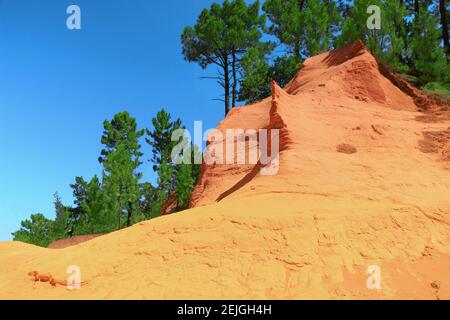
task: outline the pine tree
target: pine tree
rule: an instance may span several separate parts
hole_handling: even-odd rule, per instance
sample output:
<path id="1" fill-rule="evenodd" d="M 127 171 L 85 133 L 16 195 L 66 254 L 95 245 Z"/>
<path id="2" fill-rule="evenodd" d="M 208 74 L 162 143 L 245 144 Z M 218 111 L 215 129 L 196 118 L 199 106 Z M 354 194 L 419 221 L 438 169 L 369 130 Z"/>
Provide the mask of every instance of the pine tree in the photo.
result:
<path id="1" fill-rule="evenodd" d="M 198 181 L 200 174 L 200 165 L 195 163 L 196 155 L 200 156 L 199 148 L 191 143 L 190 147 L 187 154 L 183 154 L 180 156 L 184 158 L 183 162 L 176 165 L 176 191 L 178 207 L 177 210 L 184 210 L 189 208 L 189 204 L 192 192 Z"/>
<path id="2" fill-rule="evenodd" d="M 299 71 L 301 65 L 294 56 L 283 56 L 277 57 L 270 65 L 269 60 L 270 59 L 255 48 L 251 48 L 244 57 L 242 63 L 243 70 L 239 94 L 239 101 L 245 101 L 247 104 L 255 102 L 268 97 L 271 93 L 271 81 L 273 80 L 283 87 L 291 81 Z"/>
<path id="3" fill-rule="evenodd" d="M 69 213 L 67 225 L 68 230 L 68 234 L 70 237 L 77 234 L 78 236 L 80 233 L 79 226 L 82 219 L 84 215 L 83 204 L 87 200 L 87 196 L 86 191 L 88 183 L 81 177 L 75 177 L 75 183 L 69 185 L 73 191 L 72 191 L 74 199 L 74 207 L 69 208 Z"/>
<path id="4" fill-rule="evenodd" d="M 176 190 L 178 202 L 178 210 L 183 210 L 189 208 L 189 202 L 192 190 L 194 187 L 196 182 L 194 179 L 192 171 L 193 166 L 190 164 L 180 164 L 177 171 L 176 180 Z"/>
<path id="5" fill-rule="evenodd" d="M 242 78 L 240 82 L 239 100 L 248 103 L 252 103 L 269 96 L 270 94 L 270 81 L 271 83 L 270 67 L 267 61 L 267 57 L 256 48 L 251 48 L 244 56 L 241 63 L 242 65 Z"/>
<path id="6" fill-rule="evenodd" d="M 441 32 L 438 27 L 438 20 L 431 15 L 426 9 L 423 9 L 415 19 L 413 25 L 413 33 L 411 42 L 411 46 L 413 53 L 413 64 L 416 74 L 419 78 L 421 84 L 425 84 L 429 82 L 436 82 L 445 81 L 448 75 L 446 73 L 448 67 L 443 48 L 438 44 L 441 36 Z"/>
<path id="7" fill-rule="evenodd" d="M 84 189 L 84 198 L 79 206 L 81 206 L 80 211 L 83 212 L 77 224 L 77 228 L 76 229 L 77 235 L 90 234 L 101 234 L 111 232 L 117 229 L 115 209 L 116 200 L 114 196 L 110 195 L 105 189 L 97 176 L 94 176 L 89 183 L 87 183 Z"/>
<path id="8" fill-rule="evenodd" d="M 253 4 L 247 5 L 244 0 L 226 0 L 221 4 L 213 3 L 209 9 L 204 9 L 198 18 L 194 27 L 186 27 L 181 37 L 183 49 L 183 54 L 186 60 L 190 62 L 196 62 L 204 69 L 213 64 L 218 67 L 217 77 L 212 77 L 224 88 L 224 94 L 225 116 L 230 111 L 230 107 L 234 107 L 237 99 L 237 89 L 241 58 L 249 48 L 254 46 L 260 39 L 262 35 L 261 31 L 265 21 L 265 16 L 259 14 L 259 1 L 255 1 Z"/>
<path id="9" fill-rule="evenodd" d="M 142 198 L 140 204 L 140 208 L 145 220 L 152 219 L 152 218 L 160 216 L 160 205 L 158 198 L 158 192 L 157 188 L 150 183 L 146 182 L 140 185 Z"/>
<path id="10" fill-rule="evenodd" d="M 388 63 L 392 67 L 399 72 L 404 73 L 408 72 L 407 59 L 408 34 L 406 20 L 407 14 L 407 10 L 404 5 L 395 0 L 385 0 L 384 2 L 382 14 L 382 27 L 384 38 L 380 45 L 381 49 L 378 54 L 378 58 Z"/>
<path id="11" fill-rule="evenodd" d="M 153 130 L 147 129 L 147 136 L 146 141 L 152 147 L 153 155 L 151 160 L 153 163 L 153 168 L 158 176 L 156 188 L 147 187 L 146 197 L 150 197 L 150 199 L 144 199 L 147 208 L 151 207 L 153 213 L 156 207 L 159 209 L 166 199 L 175 192 L 179 201 L 184 207 L 188 202 L 189 198 L 193 188 L 197 182 L 200 172 L 200 166 L 193 163 L 196 156 L 201 159 L 200 151 L 197 146 L 191 146 L 187 154 L 180 154 L 183 160 L 190 159 L 190 161 L 184 161 L 184 164 L 175 163 L 172 158 L 172 152 L 177 144 L 183 141 L 191 142 L 186 140 L 185 137 L 180 137 L 180 141 L 172 141 L 172 136 L 175 131 L 179 129 L 184 129 L 180 119 L 172 120 L 172 116 L 163 109 L 152 120 L 153 126 Z M 152 202 L 151 206 L 148 205 Z"/>
<path id="12" fill-rule="evenodd" d="M 314 0 L 316 1 L 307 1 L 307 3 L 303 14 L 303 18 L 305 26 L 304 34 L 305 54 L 310 57 L 329 50 L 332 45 L 333 33 L 340 18 L 337 7 L 333 1 Z"/>
<path id="13" fill-rule="evenodd" d="M 297 61 L 295 57 L 291 56 L 282 56 L 276 58 L 273 63 L 271 67 L 271 78 L 275 81 L 282 87 L 286 86 L 296 75 L 299 71 L 302 65 Z"/>
<path id="14" fill-rule="evenodd" d="M 173 120 L 170 114 L 163 109 L 162 108 L 152 120 L 153 130 L 146 129 L 147 135 L 146 141 L 152 148 L 152 157 L 153 169 L 158 175 L 156 198 L 159 207 L 176 188 L 176 167 L 171 158 L 172 149 L 173 149 L 177 142 L 172 141 L 172 134 L 178 129 L 183 129 L 182 124 L 180 119 Z"/>
<path id="15" fill-rule="evenodd" d="M 183 129 L 182 124 L 180 119 L 173 120 L 170 114 L 163 109 L 162 108 L 152 120 L 153 130 L 146 129 L 147 136 L 146 141 L 152 148 L 152 156 L 151 161 L 153 164 L 153 169 L 158 175 L 156 190 L 153 190 L 154 194 L 148 193 L 145 195 L 149 197 L 156 203 L 151 207 L 159 209 L 168 196 L 176 190 L 176 168 L 171 158 L 172 149 L 176 144 L 176 142 L 172 141 L 172 134 L 178 129 Z M 144 200 L 145 202 L 149 202 L 149 200 Z"/>
<path id="16" fill-rule="evenodd" d="M 52 241 L 60 240 L 67 238 L 68 234 L 68 225 L 70 212 L 68 207 L 64 206 L 58 193 L 55 193 L 54 196 L 55 218 L 52 224 L 49 235 Z"/>
<path id="17" fill-rule="evenodd" d="M 104 174 L 103 179 L 104 189 L 112 200 L 114 211 L 116 214 L 118 223 L 117 225 L 119 230 L 123 226 L 121 221 L 122 217 L 126 217 L 126 225 L 127 227 L 131 225 L 131 219 L 133 215 L 139 208 L 140 192 L 139 182 L 142 176 L 142 173 L 136 173 L 135 171 L 137 167 L 137 160 L 130 157 L 129 149 L 126 142 L 123 142 L 119 144 L 114 152 L 109 153 L 104 162 Z"/>
<path id="18" fill-rule="evenodd" d="M 271 22 L 271 26 L 269 28 L 269 33 L 277 37 L 282 44 L 286 45 L 290 53 L 295 57 L 298 62 L 302 60 L 304 52 L 304 37 L 305 31 L 304 12 L 307 0 L 267 0 L 263 5 L 263 9 Z"/>
<path id="19" fill-rule="evenodd" d="M 139 158 L 143 155 L 140 150 L 141 146 L 138 139 L 144 134 L 144 130 L 137 130 L 137 124 L 135 119 L 130 116 L 127 112 L 122 112 L 115 115 L 111 122 L 107 121 L 104 122 L 104 130 L 102 138 L 102 142 L 105 146 L 101 153 L 100 162 L 103 163 L 103 190 L 108 194 L 117 217 L 117 226 L 120 230 L 122 226 L 121 217 L 126 216 L 126 226 L 130 226 L 132 221 L 132 216 L 140 206 L 139 202 L 141 197 L 140 192 L 139 182 L 142 176 L 137 170 L 141 163 Z"/>
<path id="20" fill-rule="evenodd" d="M 12 233 L 14 241 L 19 241 L 43 247 L 48 247 L 52 240 L 50 236 L 50 233 L 52 226 L 53 221 L 49 219 L 45 218 L 44 214 L 39 213 L 31 215 L 30 220 L 25 220 L 21 222 L 21 229 L 13 233 Z"/>
<path id="21" fill-rule="evenodd" d="M 104 129 L 101 141 L 104 147 L 99 158 L 99 162 L 102 163 L 110 153 L 116 151 L 119 144 L 124 143 L 124 147 L 133 159 L 139 159 L 143 155 L 140 150 L 139 138 L 143 136 L 145 130 L 137 130 L 137 123 L 135 119 L 130 116 L 128 112 L 120 112 L 115 115 L 111 121 L 104 120 Z M 141 164 L 138 160 L 136 164 L 137 166 Z"/>
<path id="22" fill-rule="evenodd" d="M 328 50 L 332 44 L 333 34 L 336 30 L 339 20 L 339 13 L 336 5 L 334 1 L 324 0 L 268 0 L 264 3 L 263 8 L 272 24 L 269 28 L 269 33 L 277 37 L 281 43 L 288 48 L 290 55 L 294 56 L 298 64 L 306 57 Z"/>
<path id="23" fill-rule="evenodd" d="M 405 53 L 405 48 L 406 44 L 404 40 L 406 36 L 405 21 L 407 13 L 405 7 L 400 4 L 397 0 L 355 0 L 353 6 L 349 10 L 349 14 L 345 19 L 342 28 L 342 32 L 337 41 L 337 45 L 341 47 L 360 39 L 364 41 L 369 50 L 380 60 L 387 62 L 398 71 L 405 72 L 407 69 L 403 62 Z M 368 17 L 367 8 L 372 5 L 379 7 L 381 12 L 381 29 L 368 29 L 367 24 Z"/>
<path id="24" fill-rule="evenodd" d="M 448 57 L 450 57 L 450 49 L 449 30 L 449 21 L 448 17 L 450 10 L 447 9 L 447 1 L 445 0 L 439 0 L 439 9 L 441 26 L 442 34 L 442 38 L 446 52 Z"/>
<path id="25" fill-rule="evenodd" d="M 176 143 L 172 141 L 172 134 L 175 130 L 184 128 L 182 127 L 181 119 L 176 119 L 172 121 L 171 115 L 162 108 L 152 120 L 153 130 L 146 129 L 147 136 L 146 141 L 152 148 L 152 156 L 151 161 L 153 164 L 153 170 L 158 173 L 161 163 L 171 163 L 171 152 Z"/>

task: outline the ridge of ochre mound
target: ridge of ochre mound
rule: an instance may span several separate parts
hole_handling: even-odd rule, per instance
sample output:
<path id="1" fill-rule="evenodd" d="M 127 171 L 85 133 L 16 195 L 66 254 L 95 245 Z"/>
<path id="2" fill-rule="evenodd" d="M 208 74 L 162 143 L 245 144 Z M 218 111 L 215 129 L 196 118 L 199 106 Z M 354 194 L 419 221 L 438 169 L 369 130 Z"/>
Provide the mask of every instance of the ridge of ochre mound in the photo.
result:
<path id="1" fill-rule="evenodd" d="M 414 113 L 419 110 L 414 101 L 420 98 L 422 102 L 427 99 L 418 90 L 409 85 L 404 84 L 409 94 L 402 91 L 381 73 L 377 62 L 360 40 L 346 47 L 307 59 L 298 75 L 283 89 L 274 83 L 272 97 L 248 106 L 233 109 L 217 128 L 224 133 L 224 144 L 223 153 L 226 154 L 227 146 L 235 142 L 226 140 L 225 130 L 237 128 L 247 129 L 276 128 L 281 129 L 281 170 L 278 177 L 268 179 L 259 176 L 259 169 L 254 165 L 203 165 L 200 182 L 194 191 L 191 201 L 191 207 L 214 203 L 256 188 L 255 184 L 263 184 L 261 192 L 282 192 L 278 183 L 283 176 L 296 177 L 300 180 L 306 179 L 299 173 L 308 171 L 313 156 L 327 156 L 326 162 L 329 173 L 333 173 L 334 166 L 343 160 L 336 153 L 338 146 L 344 144 L 351 145 L 360 151 L 355 157 L 357 162 L 372 155 L 380 157 L 381 165 L 385 165 L 386 154 L 403 150 L 406 159 L 408 153 L 414 154 L 417 148 L 417 136 L 422 136 L 423 125 L 408 120 L 421 115 Z M 313 188 L 320 190 L 328 189 L 326 182 Z M 291 188 L 298 189 L 295 183 Z M 303 167 L 297 166 L 303 161 Z M 348 178 L 342 176 L 343 182 Z M 338 192 L 343 192 L 339 186 Z M 311 185 L 307 189 L 311 192 Z"/>
<path id="2" fill-rule="evenodd" d="M 365 102 L 372 103 L 399 110 L 416 111 L 417 107 L 411 97 L 403 92 L 380 72 L 378 63 L 371 53 L 367 50 L 362 41 L 358 41 L 341 49 L 315 56 L 305 61 L 304 65 L 298 74 L 285 88 L 288 93 L 294 95 L 305 93 L 310 93 L 320 97 L 338 98 L 342 101 L 355 99 Z"/>
<path id="3" fill-rule="evenodd" d="M 449 118 L 423 122 L 412 98 L 401 91 L 380 73 L 372 56 L 359 43 L 339 51 L 319 55 L 308 60 L 296 78 L 283 90 L 274 84 L 273 96 L 247 107 L 234 109 L 219 126 L 219 130 L 230 128 L 279 128 L 283 147 L 280 156 L 280 172 L 274 176 L 261 176 L 256 165 L 202 165 L 202 176 L 193 196 L 194 209 L 159 218 L 61 250 L 44 249 L 17 243 L 0 243 L 1 284 L 0 299 L 244 299 L 450 299 L 450 164 L 440 152 L 449 146 Z M 79 265 L 87 285 L 74 292 L 31 281 L 27 276 L 28 272 L 51 273 L 56 279 L 64 279 L 69 265 Z M 367 285 L 367 267 L 380 266 L 382 290 L 368 290 Z"/>

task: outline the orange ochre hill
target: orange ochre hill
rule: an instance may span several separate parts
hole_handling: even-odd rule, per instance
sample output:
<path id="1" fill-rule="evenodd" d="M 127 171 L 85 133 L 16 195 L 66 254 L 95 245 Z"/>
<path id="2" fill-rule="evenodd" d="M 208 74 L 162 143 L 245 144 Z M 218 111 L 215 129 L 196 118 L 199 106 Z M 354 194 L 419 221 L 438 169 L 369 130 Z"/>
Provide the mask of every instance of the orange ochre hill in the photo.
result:
<path id="1" fill-rule="evenodd" d="M 261 176 L 258 165 L 203 165 L 201 179 L 192 196 L 190 210 L 137 224 L 130 228 L 62 249 L 46 249 L 15 242 L 0 243 L 0 299 L 450 299 L 450 115 L 438 99 L 427 96 L 378 63 L 360 41 L 344 48 L 307 59 L 299 74 L 283 89 L 273 85 L 273 96 L 252 105 L 232 110 L 217 129 L 240 128 L 247 129 L 280 128 L 281 151 L 279 173 L 273 176 Z M 29 272 L 36 271 L 56 279 L 67 279 L 66 269 L 72 264 L 80 267 L 84 284 L 80 290 L 69 291 L 63 286 L 53 286 L 30 278 Z M 379 266 L 381 289 L 369 290 L 367 284 L 369 266 Z"/>

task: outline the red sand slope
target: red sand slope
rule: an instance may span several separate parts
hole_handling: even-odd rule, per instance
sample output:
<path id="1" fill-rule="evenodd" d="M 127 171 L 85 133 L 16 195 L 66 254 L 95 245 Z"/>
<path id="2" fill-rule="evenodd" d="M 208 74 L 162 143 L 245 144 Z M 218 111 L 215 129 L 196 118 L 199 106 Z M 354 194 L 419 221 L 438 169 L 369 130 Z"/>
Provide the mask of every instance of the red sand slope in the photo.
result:
<path id="1" fill-rule="evenodd" d="M 119 298 L 177 298 L 298 299 L 401 298 L 450 299 L 450 170 L 449 161 L 450 118 L 418 113 L 417 98 L 407 95 L 381 74 L 375 60 L 359 42 L 346 48 L 309 59 L 297 76 L 284 90 L 275 86 L 274 95 L 256 104 L 233 110 L 218 128 L 281 128 L 280 174 L 273 176 L 261 176 L 255 166 L 204 165 L 201 180 L 193 195 L 192 203 L 195 208 L 170 216 L 160 218 L 62 250 L 47 250 L 19 243 L 0 243 L 1 285 L 0 298 L 114 299 Z M 64 280 L 67 265 L 80 265 L 83 280 L 89 281 L 81 290 L 73 292 L 30 281 L 26 273 L 36 270 Z M 367 268 L 377 264 L 382 270 L 382 289 L 373 291 L 366 289 Z"/>
<path id="2" fill-rule="evenodd" d="M 51 243 L 48 247 L 48 248 L 53 249 L 61 249 L 77 245 L 88 241 L 96 238 L 102 235 L 103 234 L 95 234 L 93 235 L 87 235 L 77 236 L 70 238 L 56 241 Z"/>

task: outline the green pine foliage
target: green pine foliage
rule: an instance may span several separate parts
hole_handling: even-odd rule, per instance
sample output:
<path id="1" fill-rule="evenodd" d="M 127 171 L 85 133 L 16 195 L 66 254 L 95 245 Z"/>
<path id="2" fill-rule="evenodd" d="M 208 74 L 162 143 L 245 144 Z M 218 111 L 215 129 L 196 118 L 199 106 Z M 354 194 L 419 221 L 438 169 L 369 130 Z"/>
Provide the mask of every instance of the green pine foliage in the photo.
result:
<path id="1" fill-rule="evenodd" d="M 126 141 L 122 141 L 113 152 L 109 153 L 104 162 L 103 187 L 107 194 L 112 195 L 110 204 L 117 219 L 117 229 L 121 229 L 123 226 L 130 227 L 132 217 L 138 207 L 138 202 L 140 198 L 140 193 L 139 182 L 142 176 L 142 173 L 136 173 L 138 159 L 133 159 L 130 155 Z"/>
<path id="2" fill-rule="evenodd" d="M 104 120 L 104 129 L 101 141 L 105 148 L 101 152 L 101 156 L 99 159 L 100 164 L 105 161 L 108 155 L 116 150 L 121 143 L 123 146 L 129 154 L 136 167 L 140 165 L 139 159 L 142 155 L 140 149 L 139 138 L 143 136 L 145 130 L 137 130 L 137 123 L 135 119 L 130 116 L 128 112 L 118 112 L 111 121 Z"/>
<path id="3" fill-rule="evenodd" d="M 185 142 L 190 143 L 190 148 L 188 148 L 186 154 L 181 154 L 182 163 L 176 164 L 176 174 L 175 179 L 176 187 L 175 191 L 177 198 L 177 208 L 179 211 L 184 210 L 189 208 L 189 204 L 192 192 L 198 181 L 200 176 L 200 165 L 195 163 L 195 159 L 201 159 L 201 154 L 199 150 L 198 146 L 194 145 L 183 137 Z"/>
<path id="4" fill-rule="evenodd" d="M 144 130 L 137 130 L 137 121 L 126 112 L 119 112 L 110 122 L 105 120 L 102 142 L 105 147 L 102 151 L 100 161 L 103 165 L 103 188 L 110 197 L 110 205 L 117 220 L 117 229 L 121 229 L 124 226 L 130 227 L 133 215 L 139 207 L 140 192 L 139 183 L 143 173 L 137 171 L 141 163 L 140 158 L 143 154 L 140 150 L 141 146 L 139 140 L 144 134 Z"/>
<path id="5" fill-rule="evenodd" d="M 307 3 L 303 13 L 304 29 L 304 38 L 305 54 L 308 56 L 312 56 L 329 50 L 332 46 L 333 32 L 335 32 L 340 19 L 337 6 L 334 1 L 315 0 L 317 1 L 307 1 Z"/>
<path id="6" fill-rule="evenodd" d="M 190 164 L 180 164 L 177 171 L 176 178 L 176 191 L 178 202 L 178 209 L 183 210 L 189 208 L 189 202 L 191 195 L 191 193 L 196 183 L 195 177 L 192 171 L 193 166 Z"/>
<path id="7" fill-rule="evenodd" d="M 244 56 L 241 63 L 242 67 L 242 78 L 240 81 L 240 90 L 238 99 L 247 103 L 252 103 L 269 96 L 270 94 L 271 68 L 264 53 L 256 48 L 250 48 L 248 52 Z"/>
<path id="8" fill-rule="evenodd" d="M 412 57 L 413 65 L 413 71 L 419 78 L 422 85 L 430 82 L 446 82 L 448 79 L 448 66 L 444 50 L 439 43 L 441 32 L 438 27 L 439 22 L 428 11 L 423 9 L 413 23 L 413 33 L 411 41 L 411 48 L 413 53 Z"/>
<path id="9" fill-rule="evenodd" d="M 68 221 L 70 214 L 70 209 L 64 206 L 58 193 L 55 193 L 54 196 L 55 218 L 51 225 L 49 236 L 50 240 L 53 241 L 60 240 L 68 237 Z"/>
<path id="10" fill-rule="evenodd" d="M 253 103 L 270 95 L 271 88 L 270 84 L 273 79 L 280 85 L 284 86 L 296 75 L 304 58 L 313 55 L 329 50 L 332 46 L 333 35 L 336 31 L 340 20 L 339 11 L 334 1 L 321 0 L 311 1 L 285 0 L 268 0 L 263 4 L 263 8 L 271 23 L 268 29 L 269 34 L 275 36 L 280 43 L 280 47 L 287 48 L 288 54 L 272 57 L 269 57 L 274 47 L 266 45 L 262 50 L 262 44 L 256 44 L 246 52 L 241 61 L 242 68 L 239 92 L 239 100 L 248 103 Z"/>
<path id="11" fill-rule="evenodd" d="M 430 93 L 437 94 L 444 97 L 449 98 L 450 98 L 450 85 L 448 84 L 436 82 L 429 82 L 422 88 L 426 91 Z"/>
<path id="12" fill-rule="evenodd" d="M 400 72 L 406 72 L 406 67 L 402 62 L 402 57 L 405 53 L 406 20 L 407 12 L 406 7 L 402 6 L 399 1 L 391 0 L 355 0 L 349 14 L 345 19 L 342 28 L 342 33 L 336 40 L 339 48 L 360 39 L 363 40 L 368 48 L 378 59 L 389 63 L 395 69 Z M 370 30 L 367 26 L 367 19 L 373 13 L 367 13 L 367 8 L 371 5 L 375 5 L 380 8 L 381 18 L 381 29 Z"/>
<path id="13" fill-rule="evenodd" d="M 80 211 L 83 213 L 78 227 L 76 230 L 75 235 L 91 234 L 99 234 L 111 232 L 117 229 L 116 218 L 113 205 L 114 203 L 114 195 L 108 193 L 106 188 L 104 188 L 98 176 L 94 176 L 86 186 L 86 191 L 85 198 L 81 204 Z"/>
<path id="14" fill-rule="evenodd" d="M 189 147 L 189 154 L 180 156 L 186 160 L 181 164 L 175 164 L 172 158 L 172 151 L 176 145 L 180 142 L 181 138 L 177 141 L 172 141 L 172 134 L 179 129 L 184 129 L 180 119 L 172 120 L 170 115 L 163 108 L 152 120 L 153 126 L 153 130 L 147 130 L 147 143 L 152 147 L 153 155 L 152 160 L 155 171 L 158 175 L 155 200 L 158 209 L 171 194 L 176 194 L 177 196 L 179 210 L 187 209 L 189 203 L 190 195 L 198 180 L 200 170 L 200 166 L 194 162 L 195 155 L 199 153 L 197 145 Z"/>
<path id="15" fill-rule="evenodd" d="M 277 82 L 277 84 L 283 87 L 286 85 L 294 78 L 301 68 L 301 64 L 292 56 L 280 56 L 275 59 L 271 68 L 271 78 Z"/>
<path id="16" fill-rule="evenodd" d="M 36 245 L 38 246 L 47 247 L 52 241 L 50 234 L 53 221 L 49 219 L 45 218 L 46 217 L 42 214 L 39 213 L 31 215 L 30 220 L 25 220 L 21 222 L 21 229 L 13 233 L 14 241 L 20 241 Z"/>
<path id="17" fill-rule="evenodd" d="M 160 216 L 160 208 L 170 194 L 176 193 L 178 201 L 178 211 L 188 208 L 191 193 L 198 180 L 200 172 L 200 166 L 196 164 L 185 164 L 177 165 L 172 162 L 171 152 L 176 143 L 172 139 L 172 132 L 183 127 L 180 119 L 172 120 L 170 114 L 162 109 L 152 120 L 153 130 L 137 130 L 137 121 L 126 112 L 121 112 L 115 115 L 111 121 L 105 121 L 103 134 L 101 139 L 103 146 L 99 160 L 103 167 L 101 179 L 95 175 L 89 182 L 81 177 L 76 177 L 74 183 L 70 185 L 73 191 L 74 202 L 72 206 L 64 206 L 58 194 L 55 194 L 55 220 L 47 219 L 43 214 L 35 214 L 21 223 L 21 229 L 13 233 L 14 240 L 46 247 L 54 241 L 74 236 L 90 234 L 104 234 L 129 226 L 141 221 L 150 219 Z M 157 185 L 142 181 L 143 174 L 140 170 L 142 154 L 140 140 L 147 131 L 147 141 L 152 148 L 151 160 L 158 175 Z M 199 149 L 192 147 L 190 157 L 199 153 Z"/>
<path id="18" fill-rule="evenodd" d="M 294 78 L 300 68 L 301 65 L 294 56 L 284 56 L 278 57 L 271 63 L 266 55 L 261 53 L 257 48 L 251 48 L 243 58 L 242 62 L 243 76 L 240 82 L 239 101 L 243 101 L 248 104 L 253 103 L 270 96 L 271 92 L 271 81 L 273 80 L 283 87 L 288 84 L 288 82 Z"/>
<path id="19" fill-rule="evenodd" d="M 152 148 L 152 157 L 153 169 L 158 175 L 156 190 L 156 200 L 159 209 L 163 203 L 176 189 L 176 167 L 171 158 L 172 150 L 176 144 L 176 142 L 172 140 L 172 134 L 179 129 L 183 129 L 182 124 L 180 119 L 172 120 L 171 115 L 162 108 L 152 120 L 153 130 L 146 129 L 147 136 L 146 141 Z"/>
<path id="20" fill-rule="evenodd" d="M 277 37 L 281 44 L 285 45 L 289 49 L 289 54 L 295 57 L 298 63 L 302 61 L 304 57 L 314 55 L 327 50 L 332 46 L 333 33 L 337 30 L 337 26 L 340 20 L 338 9 L 334 1 L 320 0 L 309 1 L 305 0 L 267 0 L 263 5 L 263 9 L 267 15 L 271 23 L 269 27 L 269 33 Z"/>
<path id="21" fill-rule="evenodd" d="M 449 64 L 443 47 L 441 43 L 442 33 L 439 24 L 439 19 L 425 2 L 419 1 L 418 12 L 416 7 L 402 5 L 399 1 L 391 0 L 355 0 L 342 27 L 342 33 L 337 38 L 337 43 L 339 47 L 350 43 L 358 39 L 364 40 L 367 46 L 378 59 L 386 62 L 398 72 L 414 76 L 417 80 L 417 84 L 423 86 L 430 82 L 437 82 L 445 86 L 445 83 L 449 83 Z M 369 4 L 378 5 L 381 9 L 381 30 L 370 30 L 366 27 L 367 17 L 366 9 Z"/>
<path id="22" fill-rule="evenodd" d="M 181 38 L 183 55 L 187 61 L 197 63 L 204 69 L 211 65 L 217 67 L 217 74 L 214 78 L 224 90 L 223 99 L 225 110 L 225 116 L 235 105 L 237 100 L 238 90 L 237 92 L 239 74 L 241 69 L 240 64 L 243 55 L 260 41 L 265 20 L 265 16 L 260 14 L 260 2 L 256 1 L 249 5 L 243 0 L 224 0 L 222 4 L 213 3 L 209 9 L 202 10 L 194 26 L 189 26 L 185 28 Z"/>
<path id="23" fill-rule="evenodd" d="M 144 182 L 140 184 L 141 192 L 140 211 L 143 216 L 136 218 L 139 220 L 148 220 L 160 216 L 160 208 L 161 204 L 158 200 L 157 188 L 148 182 Z"/>
<path id="24" fill-rule="evenodd" d="M 299 61 L 301 61 L 304 50 L 304 45 L 305 25 L 303 17 L 306 4 L 306 1 L 290 0 L 266 0 L 263 5 L 263 9 L 271 23 L 269 27 L 269 33 L 274 36 L 283 44 L 287 47 L 290 53 Z"/>
<path id="25" fill-rule="evenodd" d="M 179 119 L 172 120 L 170 114 L 163 109 L 162 108 L 152 120 L 153 130 L 146 129 L 147 136 L 146 141 L 152 148 L 152 156 L 151 161 L 153 164 L 153 170 L 157 173 L 162 163 L 169 163 L 171 160 L 171 152 L 176 143 L 172 141 L 172 135 L 175 130 L 183 128 L 181 120 Z"/>
<path id="26" fill-rule="evenodd" d="M 270 81 L 275 80 L 283 86 L 295 75 L 304 59 L 331 49 L 342 47 L 360 39 L 364 41 L 367 47 L 379 61 L 385 62 L 398 72 L 418 79 L 416 84 L 423 86 L 430 82 L 437 82 L 441 88 L 447 87 L 450 82 L 450 67 L 448 62 L 449 56 L 445 52 L 442 40 L 446 38 L 442 26 L 443 21 L 449 21 L 448 17 L 443 17 L 439 5 L 442 1 L 357 0 L 351 1 L 295 0 L 266 0 L 262 7 L 269 20 L 267 28 L 269 34 L 276 37 L 279 43 L 275 55 L 250 48 L 242 60 L 242 77 L 239 82 L 239 100 L 251 103 L 267 97 L 270 93 Z M 380 29 L 368 29 L 368 20 L 374 13 L 367 8 L 374 5 L 380 8 Z M 289 64 L 280 64 L 276 62 L 294 62 Z"/>

